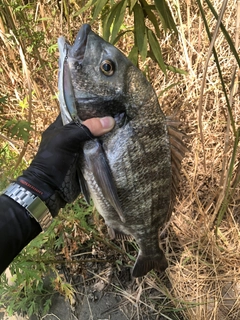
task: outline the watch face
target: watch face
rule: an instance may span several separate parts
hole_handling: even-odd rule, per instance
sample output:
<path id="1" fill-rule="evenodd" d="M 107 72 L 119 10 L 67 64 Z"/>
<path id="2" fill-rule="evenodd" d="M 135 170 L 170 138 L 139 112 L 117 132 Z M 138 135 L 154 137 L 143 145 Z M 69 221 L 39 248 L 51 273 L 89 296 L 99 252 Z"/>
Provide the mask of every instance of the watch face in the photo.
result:
<path id="1" fill-rule="evenodd" d="M 8 188 L 4 190 L 2 194 L 4 194 L 12 199 L 26 209 L 29 214 L 31 218 L 33 218 L 38 222 L 41 227 L 43 231 L 47 229 L 51 223 L 52 221 L 52 216 L 44 202 L 38 197 L 27 190 L 23 187 L 15 183 L 11 183 Z"/>

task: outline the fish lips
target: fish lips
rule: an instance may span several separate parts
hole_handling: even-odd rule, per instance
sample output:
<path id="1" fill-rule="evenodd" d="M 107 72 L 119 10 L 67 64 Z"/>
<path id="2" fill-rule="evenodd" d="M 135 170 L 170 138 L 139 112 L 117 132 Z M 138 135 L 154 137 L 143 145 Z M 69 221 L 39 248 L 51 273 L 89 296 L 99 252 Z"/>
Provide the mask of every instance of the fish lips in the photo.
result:
<path id="1" fill-rule="evenodd" d="M 78 61 L 79 65 L 83 61 L 87 43 L 88 35 L 91 30 L 91 26 L 87 24 L 83 24 L 77 35 L 74 43 L 72 46 L 67 42 L 65 38 L 61 36 L 58 40 L 58 44 L 60 55 L 60 61 L 65 59 L 67 58 L 71 58 Z"/>
<path id="2" fill-rule="evenodd" d="M 91 31 L 91 27 L 87 24 L 83 24 L 77 35 L 72 47 L 69 43 L 63 36 L 59 37 L 58 42 L 59 51 L 60 55 L 59 60 L 59 91 L 63 91 L 62 96 L 60 93 L 60 104 L 62 103 L 63 105 L 67 104 L 65 98 L 70 95 L 71 91 L 73 92 L 73 88 L 70 89 L 71 85 L 71 81 L 69 81 L 71 77 L 69 69 L 64 67 L 65 61 L 67 64 L 71 62 L 72 63 L 77 62 L 78 67 L 82 64 L 87 44 L 88 36 Z M 96 98 L 98 97 L 85 91 L 79 91 L 74 94 L 76 100 L 81 100 L 82 103 L 86 102 L 90 103 L 92 99 L 95 103 Z M 65 76 L 68 72 L 68 88 L 66 88 L 66 80 L 63 79 L 64 69 L 65 68 Z M 70 108 L 67 107 L 68 113 Z M 61 109 L 66 112 L 65 108 Z M 76 110 L 73 111 L 77 112 Z"/>
<path id="3" fill-rule="evenodd" d="M 71 46 L 69 46 L 69 51 L 68 56 L 74 59 L 78 60 L 78 62 L 81 62 L 83 60 L 87 43 L 87 41 L 88 35 L 91 30 L 91 29 L 90 25 L 86 24 L 83 24 L 78 33 L 75 40 L 74 44 Z"/>

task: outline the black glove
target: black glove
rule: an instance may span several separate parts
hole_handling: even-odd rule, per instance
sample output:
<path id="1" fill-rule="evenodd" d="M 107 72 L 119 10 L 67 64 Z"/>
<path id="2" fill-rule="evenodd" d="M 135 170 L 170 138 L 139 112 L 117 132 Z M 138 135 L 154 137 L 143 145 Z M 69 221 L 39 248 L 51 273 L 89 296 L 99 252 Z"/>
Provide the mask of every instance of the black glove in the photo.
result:
<path id="1" fill-rule="evenodd" d="M 84 142 L 93 138 L 92 134 L 87 127 L 83 125 L 80 127 L 73 122 L 63 126 L 60 115 L 56 120 L 43 134 L 39 149 L 35 157 L 27 170 L 24 171 L 22 176 L 17 179 L 17 183 L 23 186 L 45 202 L 53 216 L 57 214 L 60 208 L 65 206 L 65 204 L 74 201 L 81 191 L 77 173 L 77 168 L 79 164 L 79 156 Z"/>

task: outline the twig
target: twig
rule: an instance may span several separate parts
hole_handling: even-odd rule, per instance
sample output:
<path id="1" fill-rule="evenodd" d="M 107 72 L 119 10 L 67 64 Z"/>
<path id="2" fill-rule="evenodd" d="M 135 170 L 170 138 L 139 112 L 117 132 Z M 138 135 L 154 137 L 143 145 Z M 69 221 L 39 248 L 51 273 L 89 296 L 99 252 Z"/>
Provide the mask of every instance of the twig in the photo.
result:
<path id="1" fill-rule="evenodd" d="M 205 61 L 203 76 L 202 83 L 200 91 L 200 97 L 198 105 L 198 122 L 200 135 L 203 148 L 204 165 L 205 171 L 206 169 L 206 163 L 205 144 L 203 132 L 202 117 L 203 110 L 202 109 L 203 99 L 203 95 L 206 82 L 206 78 L 208 66 L 209 61 L 211 56 L 220 26 L 222 19 L 223 15 L 225 11 L 228 0 L 224 0 L 219 16 L 215 29 L 214 33 L 212 37 L 207 57 Z"/>

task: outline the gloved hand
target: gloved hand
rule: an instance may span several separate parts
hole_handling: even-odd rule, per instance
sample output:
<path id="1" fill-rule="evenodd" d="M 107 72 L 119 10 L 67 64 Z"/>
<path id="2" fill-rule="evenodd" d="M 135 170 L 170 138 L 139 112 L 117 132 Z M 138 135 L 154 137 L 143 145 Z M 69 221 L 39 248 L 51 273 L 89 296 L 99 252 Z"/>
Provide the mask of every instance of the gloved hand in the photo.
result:
<path id="1" fill-rule="evenodd" d="M 80 128 L 73 121 L 67 125 L 63 126 L 62 121 L 59 115 L 55 122 L 51 124 L 47 130 L 43 134 L 39 149 L 35 157 L 30 165 L 17 180 L 17 183 L 23 186 L 45 202 L 53 216 L 57 214 L 60 208 L 65 206 L 66 202 L 72 202 L 80 193 L 80 187 L 77 175 L 77 170 L 79 154 L 84 142 L 109 131 L 114 127 L 114 118 L 108 117 L 100 119 L 96 118 L 86 120 Z"/>

